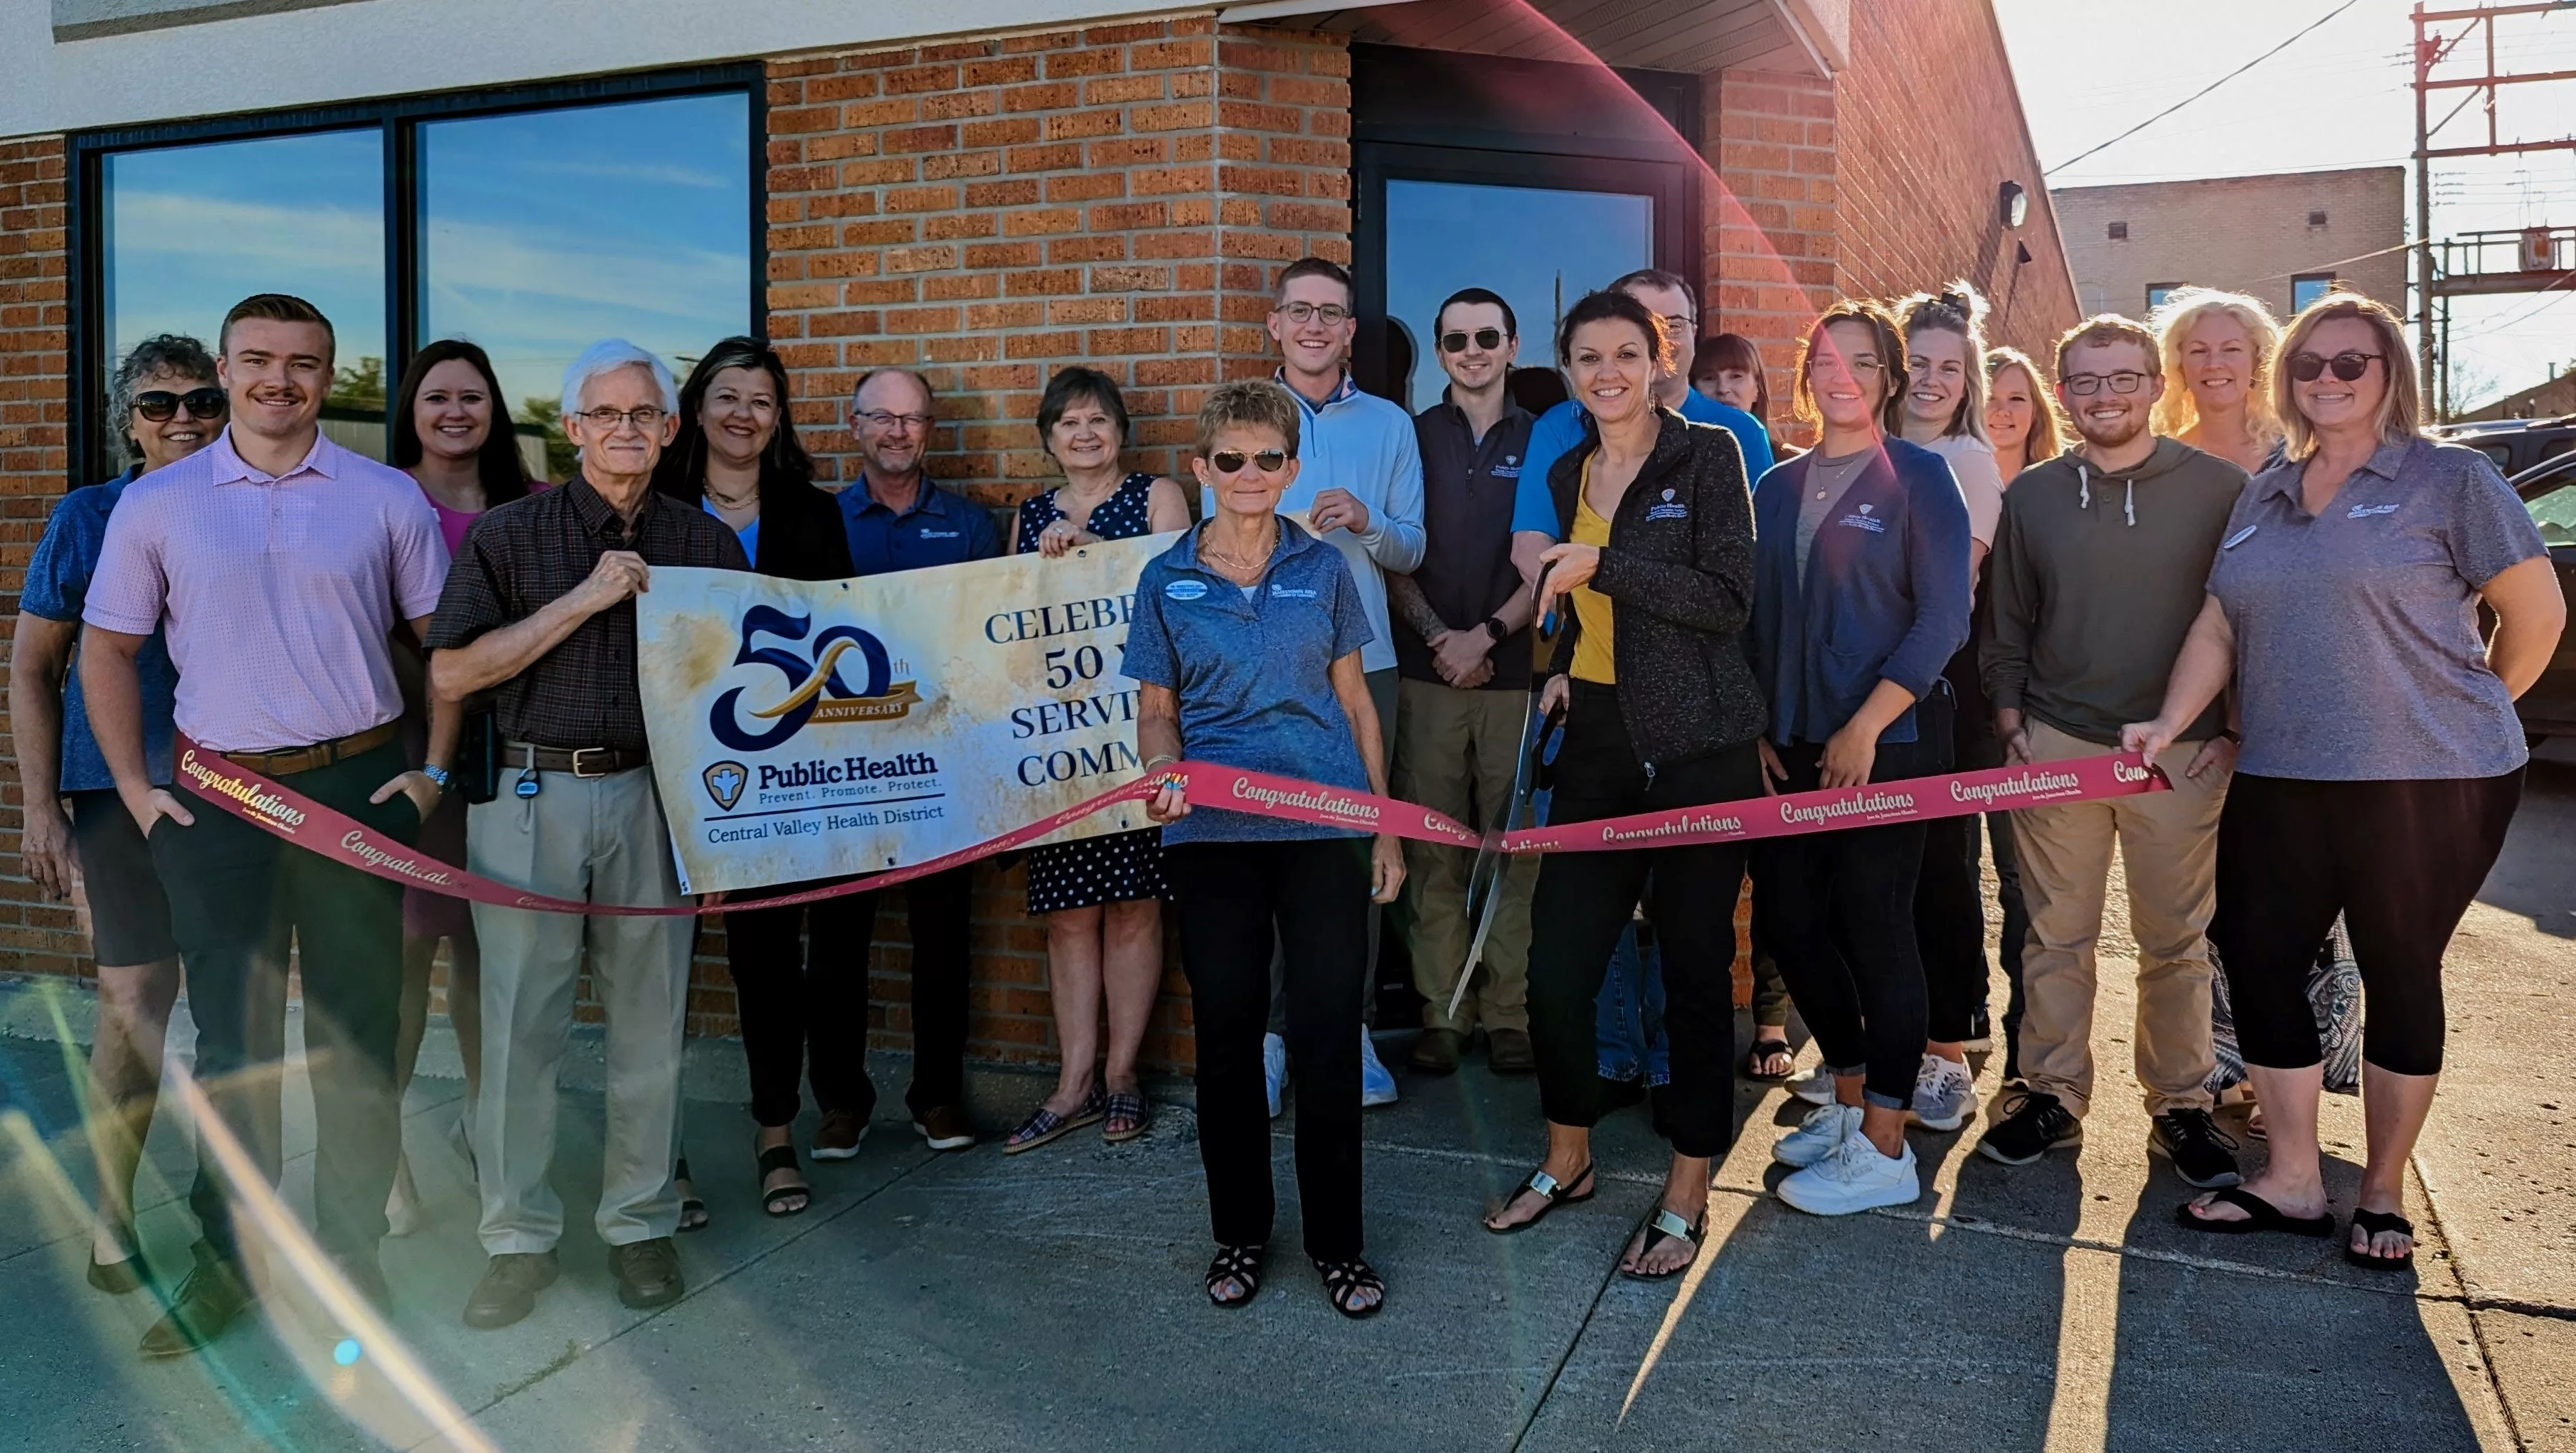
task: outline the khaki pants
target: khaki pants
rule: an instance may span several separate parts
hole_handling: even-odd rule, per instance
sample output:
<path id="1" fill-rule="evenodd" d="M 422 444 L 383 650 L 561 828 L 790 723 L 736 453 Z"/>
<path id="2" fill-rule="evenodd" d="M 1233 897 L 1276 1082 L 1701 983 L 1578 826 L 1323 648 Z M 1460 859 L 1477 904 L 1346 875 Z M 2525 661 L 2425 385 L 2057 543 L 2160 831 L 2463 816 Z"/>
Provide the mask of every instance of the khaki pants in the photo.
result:
<path id="1" fill-rule="evenodd" d="M 1403 843 L 1407 872 L 1402 901 L 1416 989 L 1426 1000 L 1424 1027 L 1470 1033 L 1474 1028 L 1528 1030 L 1527 969 L 1531 930 L 1530 903 L 1539 865 L 1536 853 L 1509 858 L 1497 889 L 1503 896 L 1482 953 L 1483 970 L 1453 1020 L 1447 1011 L 1476 928 L 1467 913 L 1469 881 L 1477 855 L 1473 849 L 1407 840 Z M 1394 795 L 1483 829 L 1489 817 L 1509 809 L 1529 699 L 1519 691 L 1458 690 L 1436 683 L 1402 680 L 1399 686 L 1390 787 Z"/>
<path id="2" fill-rule="evenodd" d="M 2211 969 L 2206 934 L 2215 906 L 2216 833 L 2228 777 L 2214 770 L 2195 782 L 2183 773 L 2203 742 L 2174 742 L 2158 760 L 2174 790 L 2098 801 L 2014 810 L 2012 817 L 2031 929 L 2022 966 L 2026 1010 L 2020 1033 L 2020 1065 L 2032 1087 L 2055 1095 L 2078 1117 L 2085 1115 L 2095 1080 L 2090 1043 L 2097 981 L 2096 954 L 2115 839 L 2124 864 L 2132 930 L 2139 946 L 2135 1043 L 2136 1069 L 2150 1114 L 2212 1105 L 2205 1083 L 2214 1065 L 2211 1037 Z M 2039 722 L 2030 723 L 2031 753 L 2038 762 L 2098 755 L 2105 749 Z"/>
<path id="3" fill-rule="evenodd" d="M 481 1239 L 488 1254 L 544 1252 L 557 1244 L 564 1210 L 548 1179 L 556 1143 L 558 1075 L 573 1015 L 576 984 L 586 953 L 594 992 L 606 1011 L 606 1118 L 602 1189 L 594 1223 L 602 1240 L 613 1247 L 672 1235 L 680 1208 L 672 1173 L 679 1137 L 681 1053 L 695 919 L 683 917 L 588 917 L 475 904 L 472 909 L 482 952 L 482 1087 L 474 1135 L 482 1197 Z M 504 772 L 504 796 L 468 811 L 469 870 L 535 892 L 602 903 L 665 905 L 681 902 L 668 834 L 649 768 L 592 778 L 545 771 L 534 799 L 514 796 Z"/>

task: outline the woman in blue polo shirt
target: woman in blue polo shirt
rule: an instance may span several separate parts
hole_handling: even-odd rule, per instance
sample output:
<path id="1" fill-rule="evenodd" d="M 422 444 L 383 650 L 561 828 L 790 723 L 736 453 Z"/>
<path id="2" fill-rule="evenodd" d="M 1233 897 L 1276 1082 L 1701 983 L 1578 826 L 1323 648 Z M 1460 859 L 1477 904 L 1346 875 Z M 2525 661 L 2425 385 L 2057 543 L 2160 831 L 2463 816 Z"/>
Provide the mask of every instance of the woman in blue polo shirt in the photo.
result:
<path id="1" fill-rule="evenodd" d="M 2236 504 L 2208 581 L 2208 598 L 2175 664 L 2158 718 L 2123 729 L 2124 749 L 2159 752 L 2233 680 L 2244 740 L 2218 829 L 2214 945 L 2220 950 L 2244 1061 L 2266 1111 L 2269 1157 L 2261 1173 L 2177 1208 L 2183 1224 L 2203 1231 L 2333 1234 L 2316 1133 L 2323 1058 L 2305 987 L 2319 941 L 2341 912 L 2364 986 L 2363 1065 L 2369 1153 L 2344 1247 L 2347 1260 L 2381 1270 L 2410 1264 L 2415 1230 L 2401 1212 L 2406 1168 L 2435 1093 L 2446 1033 L 2440 969 L 2449 940 L 2498 855 L 2518 801 L 2528 748 L 2512 702 L 2548 665 L 2565 622 L 2565 606 L 2538 528 L 2485 455 L 2422 436 L 2419 386 L 2398 318 L 2377 301 L 2333 293 L 2299 314 L 2278 346 L 2271 377 L 2287 460 L 2255 475 Z M 2499 621 L 2491 641 L 2479 639 L 2476 609 L 2482 601 Z"/>
<path id="2" fill-rule="evenodd" d="M 1192 989 L 1201 1147 L 1217 1249 L 1205 1281 L 1216 1306 L 1245 1306 L 1256 1295 L 1274 1214 L 1269 1124 L 1262 1065 L 1273 939 L 1283 947 L 1288 1050 L 1297 1062 L 1295 1159 L 1306 1246 L 1334 1306 L 1349 1317 L 1376 1312 L 1385 1284 L 1362 1257 L 1360 1015 L 1368 951 L 1367 905 L 1392 901 L 1405 873 L 1397 839 L 1189 804 L 1177 787 L 1167 787 L 1147 805 L 1163 832 L 1165 874 L 1178 916 L 1184 970 Z M 1381 730 L 1362 673 L 1360 649 L 1373 635 L 1343 556 L 1275 512 L 1298 469 L 1299 406 L 1277 383 L 1236 382 L 1213 391 L 1199 413 L 1194 468 L 1216 511 L 1141 572 L 1123 669 L 1141 684 L 1137 741 L 1149 773 L 1182 757 L 1315 781 L 1330 787 L 1385 794 Z"/>
<path id="3" fill-rule="evenodd" d="M 1756 672 L 1771 705 L 1765 769 L 1786 793 L 1895 780 L 1941 771 L 1941 724 L 1926 714 L 1949 709 L 1945 698 L 1926 699 L 1969 630 L 1971 517 L 1948 463 L 1897 435 L 1909 375 L 1900 328 L 1882 304 L 1847 300 L 1828 308 L 1807 336 L 1794 386 L 1799 413 L 1820 423 L 1818 447 L 1764 476 L 1755 493 L 1757 583 L 1751 633 Z M 1913 910 L 1926 833 L 1920 821 L 1774 838 L 1754 854 L 1754 878 L 1771 948 L 1831 1076 L 1810 1081 L 1831 1098 L 1774 1148 L 1774 1159 L 1799 1168 L 1777 1188 L 1787 1204 L 1820 1215 L 1910 1203 L 1921 1194 L 1916 1159 L 1902 1136 L 1925 1049 L 1928 1003 Z"/>

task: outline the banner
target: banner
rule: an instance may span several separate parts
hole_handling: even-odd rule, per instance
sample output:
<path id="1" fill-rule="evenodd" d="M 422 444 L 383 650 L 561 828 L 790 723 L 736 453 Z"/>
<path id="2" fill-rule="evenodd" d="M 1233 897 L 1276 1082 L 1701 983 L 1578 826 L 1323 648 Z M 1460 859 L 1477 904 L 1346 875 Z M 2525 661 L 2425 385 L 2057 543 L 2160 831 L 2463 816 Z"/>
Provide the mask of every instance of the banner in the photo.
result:
<path id="1" fill-rule="evenodd" d="M 1123 674 L 1123 647 L 1139 571 L 1175 538 L 1167 534 L 1083 546 L 1053 560 L 1033 553 L 926 570 L 813 584 L 718 570 L 657 567 L 637 607 L 639 685 L 656 774 L 685 892 L 725 892 L 920 863 L 990 841 L 1140 778 L 1134 726 L 1138 685 Z M 1136 802 L 1124 799 L 1047 835 L 1057 841 L 1149 826 Z"/>

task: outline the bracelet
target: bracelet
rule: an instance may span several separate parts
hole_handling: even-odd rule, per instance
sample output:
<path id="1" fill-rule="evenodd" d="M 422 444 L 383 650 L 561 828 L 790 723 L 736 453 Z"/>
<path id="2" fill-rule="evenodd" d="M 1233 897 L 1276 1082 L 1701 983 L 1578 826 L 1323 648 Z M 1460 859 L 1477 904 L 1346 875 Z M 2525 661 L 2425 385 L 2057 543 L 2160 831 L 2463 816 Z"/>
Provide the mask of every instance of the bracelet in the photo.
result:
<path id="1" fill-rule="evenodd" d="M 1182 760 L 1177 754 L 1159 754 L 1145 761 L 1142 770 L 1146 773 L 1150 774 L 1163 764 L 1176 763 Z"/>
<path id="2" fill-rule="evenodd" d="M 452 772 L 445 767 L 426 764 L 419 770 L 444 792 L 450 787 Z"/>

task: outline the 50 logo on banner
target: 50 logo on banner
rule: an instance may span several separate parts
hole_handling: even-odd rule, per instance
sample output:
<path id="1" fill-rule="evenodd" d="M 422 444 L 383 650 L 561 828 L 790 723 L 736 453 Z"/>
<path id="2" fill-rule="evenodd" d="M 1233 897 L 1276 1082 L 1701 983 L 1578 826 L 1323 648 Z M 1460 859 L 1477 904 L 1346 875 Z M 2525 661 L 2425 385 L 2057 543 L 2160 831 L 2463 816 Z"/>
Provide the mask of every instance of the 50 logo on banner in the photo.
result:
<path id="1" fill-rule="evenodd" d="M 773 704 L 749 709 L 754 726 L 743 725 L 743 699 L 750 688 L 734 686 L 713 701 L 707 722 L 712 735 L 732 750 L 762 752 L 788 741 L 810 721 L 832 722 L 901 719 L 920 699 L 916 681 L 893 681 L 894 664 L 879 638 L 853 625 L 833 625 L 813 634 L 806 656 L 786 647 L 757 645 L 763 636 L 789 642 L 804 641 L 813 630 L 813 617 L 792 615 L 770 606 L 754 605 L 742 617 L 740 650 L 732 664 L 769 666 L 784 677 L 785 695 Z M 866 671 L 858 690 L 842 675 L 846 657 L 855 651 Z"/>

